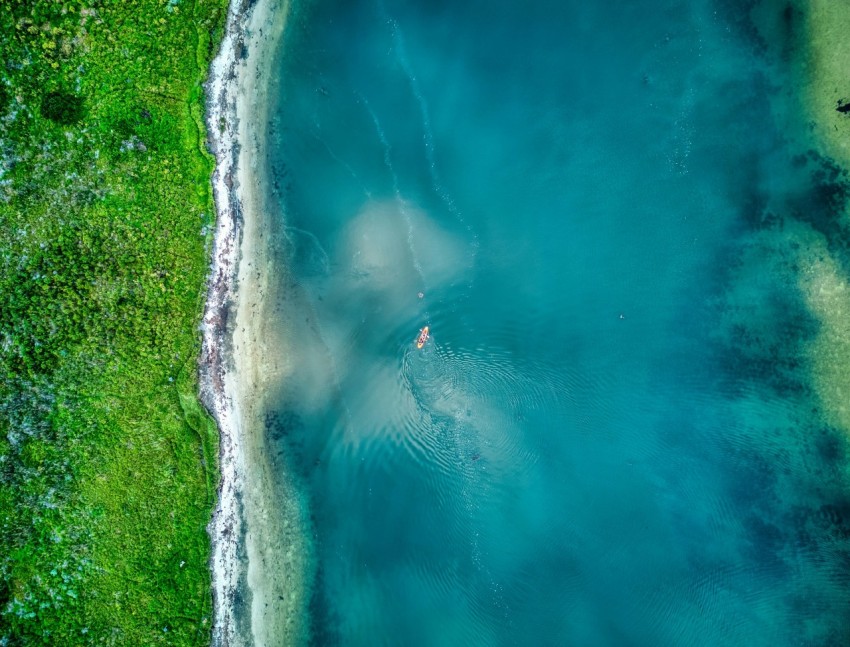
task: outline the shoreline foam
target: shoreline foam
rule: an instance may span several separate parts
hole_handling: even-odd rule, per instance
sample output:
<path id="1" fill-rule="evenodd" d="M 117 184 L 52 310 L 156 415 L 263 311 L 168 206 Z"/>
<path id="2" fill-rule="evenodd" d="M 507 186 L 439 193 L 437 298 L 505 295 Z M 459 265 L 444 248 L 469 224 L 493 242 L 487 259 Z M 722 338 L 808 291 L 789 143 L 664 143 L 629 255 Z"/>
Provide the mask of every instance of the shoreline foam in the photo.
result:
<path id="1" fill-rule="evenodd" d="M 213 180 L 217 219 L 203 328 L 203 344 L 200 358 L 201 398 L 218 424 L 220 440 L 220 481 L 216 508 L 208 529 L 212 543 L 211 563 L 214 617 L 212 644 L 219 646 L 287 644 L 306 636 L 304 609 L 308 586 L 306 569 L 301 567 L 306 551 L 295 545 L 301 528 L 292 528 L 291 518 L 299 515 L 297 500 L 287 501 L 265 447 L 263 388 L 275 376 L 275 348 L 269 348 L 264 311 L 267 307 L 272 261 L 268 240 L 262 235 L 269 222 L 265 191 L 265 151 L 270 71 L 282 34 L 289 5 L 287 0 L 232 0 L 228 13 L 226 31 L 207 83 L 207 128 L 216 163 Z"/>

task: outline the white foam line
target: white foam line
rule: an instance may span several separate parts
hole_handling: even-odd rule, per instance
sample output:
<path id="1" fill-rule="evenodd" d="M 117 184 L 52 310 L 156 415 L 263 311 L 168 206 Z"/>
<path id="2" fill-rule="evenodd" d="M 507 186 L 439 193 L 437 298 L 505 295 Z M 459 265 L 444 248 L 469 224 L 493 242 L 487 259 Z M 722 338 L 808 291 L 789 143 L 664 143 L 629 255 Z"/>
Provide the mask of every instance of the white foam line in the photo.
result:
<path id="1" fill-rule="evenodd" d="M 361 180 L 352 166 L 334 152 L 324 139 L 323 139 L 314 132 L 309 133 L 320 143 L 321 143 L 333 160 L 343 166 L 360 186 L 364 194 L 367 198 L 371 198 L 371 192 L 366 187 L 362 180 Z"/>
<path id="2" fill-rule="evenodd" d="M 437 164 L 433 132 L 428 105 L 415 74 L 407 52 L 404 36 L 400 26 L 397 21 L 388 14 L 383 2 L 379 2 L 379 9 L 382 19 L 391 27 L 393 46 L 397 60 L 409 83 L 412 94 L 417 103 L 421 117 L 426 158 L 428 164 L 433 190 L 445 205 L 447 209 L 472 236 L 472 240 L 470 246 L 473 259 L 477 256 L 478 246 L 478 239 L 477 235 L 466 221 L 462 213 L 457 207 L 451 195 L 445 188 L 440 177 Z"/>
<path id="3" fill-rule="evenodd" d="M 407 52 L 404 36 L 400 26 L 396 20 L 387 14 L 384 4 L 380 2 L 380 10 L 384 18 L 391 28 L 393 41 L 393 48 L 396 53 L 396 58 L 409 83 L 412 94 L 417 103 L 420 113 L 423 129 L 423 139 L 426 157 L 432 182 L 432 188 L 444 203 L 451 214 L 458 218 L 462 224 L 466 224 L 461 213 L 457 208 L 451 196 L 442 184 L 437 165 L 433 132 L 428 105 L 415 74 Z"/>
<path id="4" fill-rule="evenodd" d="M 394 169 L 391 157 L 391 146 L 381 125 L 376 113 L 367 99 L 361 94 L 357 94 L 369 113 L 374 125 L 380 141 L 384 150 L 384 161 L 386 168 L 390 171 L 393 182 L 393 188 L 395 196 L 400 198 L 400 192 L 398 176 Z"/>
<path id="5" fill-rule="evenodd" d="M 384 149 L 384 160 L 393 180 L 393 188 L 396 202 L 407 226 L 407 242 L 413 264 L 423 286 L 427 289 L 428 285 L 425 279 L 422 267 L 415 250 L 414 226 L 405 200 L 400 192 L 398 176 L 393 166 L 391 156 L 391 146 L 381 125 L 378 117 L 365 96 L 359 94 L 360 98 L 366 107 L 373 121 L 380 141 Z"/>
<path id="6" fill-rule="evenodd" d="M 331 270 L 331 262 L 328 253 L 326 252 L 319 239 L 315 234 L 310 231 L 290 225 L 286 225 L 285 230 L 290 243 L 294 246 L 298 245 L 288 234 L 292 232 L 303 235 L 313 241 L 322 255 L 322 266 L 323 274 L 328 275 Z"/>

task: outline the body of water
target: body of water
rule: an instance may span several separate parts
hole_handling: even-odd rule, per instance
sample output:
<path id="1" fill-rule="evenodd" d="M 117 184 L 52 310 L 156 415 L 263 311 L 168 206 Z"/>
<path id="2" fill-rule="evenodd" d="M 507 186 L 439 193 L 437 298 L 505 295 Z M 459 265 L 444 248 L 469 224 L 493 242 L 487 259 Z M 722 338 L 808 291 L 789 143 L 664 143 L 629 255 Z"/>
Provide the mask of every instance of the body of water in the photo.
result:
<path id="1" fill-rule="evenodd" d="M 317 559 L 311 623 L 317 645 L 839 645 L 850 641 L 850 487 L 844 434 L 825 424 L 811 388 L 806 345 L 818 331 L 797 290 L 794 236 L 823 236 L 844 176 L 825 159 L 787 143 L 773 116 L 782 110 L 783 65 L 766 54 L 783 49 L 752 28 L 746 4 L 707 0 L 573 1 L 326 0 L 294 4 L 283 46 L 271 176 L 279 199 L 288 336 L 294 342 L 296 374 L 274 397 L 268 431 L 310 504 Z M 795 12 L 778 8 L 773 36 L 793 44 Z M 413 342 L 425 324 L 432 336 L 420 351 Z"/>

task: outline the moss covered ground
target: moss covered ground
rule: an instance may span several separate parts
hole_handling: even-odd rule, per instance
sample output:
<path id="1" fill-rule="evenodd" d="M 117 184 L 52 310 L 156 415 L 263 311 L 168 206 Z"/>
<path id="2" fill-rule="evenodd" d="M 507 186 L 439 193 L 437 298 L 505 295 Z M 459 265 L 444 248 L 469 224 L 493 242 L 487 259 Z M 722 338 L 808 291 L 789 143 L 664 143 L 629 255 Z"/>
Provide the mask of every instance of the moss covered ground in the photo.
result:
<path id="1" fill-rule="evenodd" d="M 209 179 L 213 163 L 205 148 L 202 83 L 224 24 L 227 0 L 4 0 L 0 5 L 0 377 L 0 645 L 189 645 L 209 643 L 211 621 L 207 525 L 215 496 L 216 428 L 197 401 L 196 360 L 214 211 Z"/>

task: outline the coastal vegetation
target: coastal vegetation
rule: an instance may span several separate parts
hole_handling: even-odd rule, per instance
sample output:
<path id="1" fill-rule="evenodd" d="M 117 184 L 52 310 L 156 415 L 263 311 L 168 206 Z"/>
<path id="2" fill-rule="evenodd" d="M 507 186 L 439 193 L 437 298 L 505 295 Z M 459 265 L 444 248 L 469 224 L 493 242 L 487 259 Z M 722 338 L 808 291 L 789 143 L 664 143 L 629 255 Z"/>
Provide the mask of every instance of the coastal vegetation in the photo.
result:
<path id="1" fill-rule="evenodd" d="M 205 147 L 202 83 L 223 28 L 227 0 L 6 0 L 0 10 L 0 387 L 0 645 L 191 645 L 208 643 L 212 623 L 207 525 L 215 496 L 217 443 L 215 425 L 197 401 L 196 366 L 205 277 L 215 213 L 209 180 L 213 163 Z"/>

